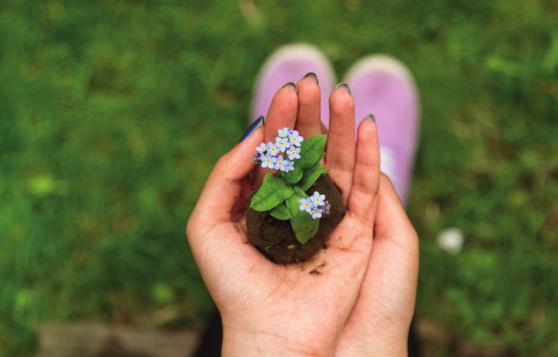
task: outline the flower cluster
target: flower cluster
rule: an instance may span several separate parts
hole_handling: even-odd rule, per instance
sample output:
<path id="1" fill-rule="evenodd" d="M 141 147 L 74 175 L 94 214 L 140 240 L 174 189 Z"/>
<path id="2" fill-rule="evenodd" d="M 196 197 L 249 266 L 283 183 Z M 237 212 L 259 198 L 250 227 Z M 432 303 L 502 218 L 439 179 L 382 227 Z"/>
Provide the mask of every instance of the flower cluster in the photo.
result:
<path id="1" fill-rule="evenodd" d="M 309 213 L 313 219 L 318 219 L 325 215 L 329 214 L 330 209 L 330 205 L 326 199 L 324 194 L 320 194 L 318 191 L 314 191 L 313 195 L 305 198 L 300 198 L 300 210 Z"/>
<path id="2" fill-rule="evenodd" d="M 294 160 L 300 159 L 300 146 L 304 139 L 297 130 L 293 130 L 286 127 L 278 130 L 278 135 L 275 140 L 275 142 L 262 143 L 257 148 L 256 162 L 258 162 L 262 168 L 274 169 L 286 172 L 294 170 Z"/>

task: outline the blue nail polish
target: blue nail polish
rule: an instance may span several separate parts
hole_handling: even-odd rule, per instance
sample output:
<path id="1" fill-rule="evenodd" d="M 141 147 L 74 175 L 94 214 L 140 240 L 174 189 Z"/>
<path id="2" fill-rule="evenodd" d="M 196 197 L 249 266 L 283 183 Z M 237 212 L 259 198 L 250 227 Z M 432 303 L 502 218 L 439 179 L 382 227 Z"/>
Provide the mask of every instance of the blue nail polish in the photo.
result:
<path id="1" fill-rule="evenodd" d="M 239 142 L 243 141 L 244 139 L 250 135 L 253 131 L 259 127 L 264 124 L 264 118 L 265 117 L 261 116 L 253 122 L 248 128 L 244 134 L 243 134 L 239 140 Z"/>

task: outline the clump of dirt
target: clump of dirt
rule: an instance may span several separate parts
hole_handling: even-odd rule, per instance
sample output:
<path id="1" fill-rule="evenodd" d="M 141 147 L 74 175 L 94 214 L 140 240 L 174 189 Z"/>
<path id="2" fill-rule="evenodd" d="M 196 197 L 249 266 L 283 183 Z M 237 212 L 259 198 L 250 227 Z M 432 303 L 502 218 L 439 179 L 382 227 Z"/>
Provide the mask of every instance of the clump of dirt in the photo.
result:
<path id="1" fill-rule="evenodd" d="M 252 209 L 248 208 L 246 215 L 246 221 L 249 241 L 270 260 L 279 264 L 286 264 L 306 261 L 316 254 L 319 250 L 326 247 L 326 239 L 339 223 L 346 213 L 341 194 L 338 188 L 328 175 L 325 174 L 320 176 L 313 186 L 307 191 L 310 194 L 317 191 L 325 195 L 327 200 L 331 205 L 330 214 L 321 218 L 318 231 L 314 237 L 309 240 L 306 244 L 302 244 L 297 241 L 293 231 L 288 220 L 284 221 L 278 220 L 271 216 L 269 212 L 259 212 Z"/>

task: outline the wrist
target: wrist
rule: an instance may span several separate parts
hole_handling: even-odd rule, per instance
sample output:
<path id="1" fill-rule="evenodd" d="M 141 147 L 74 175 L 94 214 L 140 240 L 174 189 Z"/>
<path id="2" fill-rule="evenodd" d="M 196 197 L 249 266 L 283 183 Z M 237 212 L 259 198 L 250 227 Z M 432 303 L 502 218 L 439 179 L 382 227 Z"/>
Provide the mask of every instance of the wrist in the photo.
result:
<path id="1" fill-rule="evenodd" d="M 287 338 L 270 333 L 260 332 L 262 331 L 240 330 L 228 327 L 223 322 L 223 340 L 222 355 L 227 357 L 232 356 L 279 356 L 283 357 L 300 356 L 329 356 L 333 355 L 332 351 L 323 345 L 323 348 L 291 340 Z"/>
<path id="2" fill-rule="evenodd" d="M 408 345 L 407 337 L 403 338 L 393 339 L 387 339 L 377 338 L 372 341 L 367 341 L 364 339 L 360 343 L 356 343 L 349 347 L 345 346 L 343 350 L 343 355 L 352 356 L 384 356 L 403 357 L 408 356 Z"/>

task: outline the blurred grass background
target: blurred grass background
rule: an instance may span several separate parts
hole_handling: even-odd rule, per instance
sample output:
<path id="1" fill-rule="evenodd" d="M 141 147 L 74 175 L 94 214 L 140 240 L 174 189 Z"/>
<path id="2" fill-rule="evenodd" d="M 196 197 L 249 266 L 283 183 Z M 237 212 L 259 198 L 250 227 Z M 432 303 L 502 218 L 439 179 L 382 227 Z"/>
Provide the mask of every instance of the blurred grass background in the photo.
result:
<path id="1" fill-rule="evenodd" d="M 372 52 L 384 52 L 400 58 L 414 72 L 421 94 L 423 115 L 421 141 L 409 212 L 422 238 L 421 274 L 416 315 L 450 331 L 457 344 L 518 354 L 558 354 L 558 60 L 558 4 L 554 1 L 358 1 L 145 1 L 3 0 L 0 4 L 0 355 L 32 355 L 36 342 L 34 327 L 40 322 L 90 320 L 121 324 L 150 324 L 169 313 L 175 326 L 200 328 L 213 307 L 184 242 L 183 227 L 214 160 L 236 143 L 248 119 L 253 83 L 260 65 L 276 46 L 295 41 L 311 42 L 324 50 L 340 75 L 358 58 Z M 446 227 L 459 227 L 466 237 L 462 252 L 452 257 L 437 246 L 436 235 Z M 436 351 L 444 355 L 456 347 L 439 345 Z"/>

